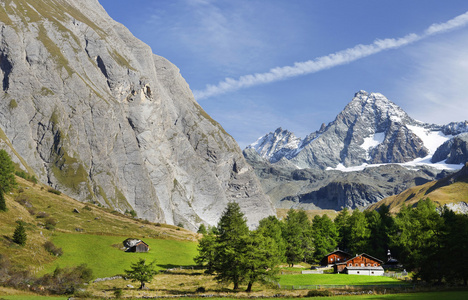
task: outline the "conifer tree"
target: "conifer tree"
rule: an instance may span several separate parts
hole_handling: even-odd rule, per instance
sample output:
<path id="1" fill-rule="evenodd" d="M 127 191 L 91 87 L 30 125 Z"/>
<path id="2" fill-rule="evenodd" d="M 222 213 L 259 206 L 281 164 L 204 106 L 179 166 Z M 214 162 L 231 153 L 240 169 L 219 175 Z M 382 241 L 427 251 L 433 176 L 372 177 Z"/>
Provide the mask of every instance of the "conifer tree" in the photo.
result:
<path id="1" fill-rule="evenodd" d="M 7 211 L 4 194 L 10 191 L 16 185 L 16 181 L 14 175 L 14 166 L 7 152 L 3 149 L 1 149 L 0 152 L 0 207 L 0 211 Z"/>
<path id="2" fill-rule="evenodd" d="M 18 225 L 17 225 L 13 235 L 13 242 L 14 242 L 22 246 L 23 246 L 26 244 L 27 236 L 26 231 L 23 225 L 23 222 L 21 221 L 17 221 Z"/>
<path id="3" fill-rule="evenodd" d="M 336 248 L 338 239 L 338 232 L 335 225 L 331 219 L 325 214 L 321 217 L 318 215 L 315 216 L 312 223 L 312 232 L 314 244 L 314 259 L 316 262 L 321 260 L 324 256 L 332 251 Z"/>
<path id="4" fill-rule="evenodd" d="M 7 211 L 7 208 L 4 194 L 1 191 L 0 193 L 0 211 Z"/>
<path id="5" fill-rule="evenodd" d="M 218 226 L 218 235 L 216 241 L 216 245 L 214 269 L 216 272 L 216 279 L 221 282 L 232 282 L 234 285 L 234 290 L 237 290 L 244 279 L 244 265 L 242 262 L 241 254 L 246 244 L 249 233 L 249 230 L 243 213 L 242 213 L 238 204 L 233 202 L 230 202 L 220 219 Z"/>

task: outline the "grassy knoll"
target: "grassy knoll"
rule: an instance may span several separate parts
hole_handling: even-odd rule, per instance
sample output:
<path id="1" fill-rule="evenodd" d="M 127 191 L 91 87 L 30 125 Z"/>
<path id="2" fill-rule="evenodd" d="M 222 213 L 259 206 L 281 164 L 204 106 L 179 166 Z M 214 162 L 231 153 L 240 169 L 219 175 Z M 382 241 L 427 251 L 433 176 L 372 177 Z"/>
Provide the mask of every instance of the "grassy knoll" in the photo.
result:
<path id="1" fill-rule="evenodd" d="M 279 283 L 284 286 L 285 285 L 294 285 L 298 286 L 313 285 L 376 285 L 399 284 L 404 284 L 404 282 L 398 280 L 393 278 L 378 276 L 349 275 L 346 274 L 288 274 L 280 276 Z"/>
<path id="2" fill-rule="evenodd" d="M 59 195 L 48 192 L 48 187 L 40 184 L 34 184 L 17 176 L 18 187 L 6 196 L 7 212 L 0 213 L 0 253 L 6 255 L 16 267 L 29 269 L 33 274 L 44 274 L 44 269 L 53 270 L 57 264 L 63 267 L 75 263 L 86 263 L 95 270 L 95 259 L 88 262 L 84 260 L 86 255 L 91 259 L 97 255 L 85 254 L 100 252 L 104 257 L 106 252 L 123 254 L 116 248 L 110 246 L 121 242 L 128 237 L 142 238 L 150 244 L 151 252 L 157 253 L 156 258 L 158 264 L 177 264 L 184 265 L 193 263 L 191 260 L 196 247 L 197 234 L 171 225 L 153 223 L 126 216 L 105 208 L 88 203 L 81 203 L 63 194 Z M 18 220 L 24 221 L 28 240 L 23 248 L 12 242 L 12 236 Z M 53 256 L 44 249 L 44 243 L 51 240 L 64 250 L 64 255 L 61 259 Z M 45 224 L 51 218 L 56 224 L 54 229 L 47 229 Z M 177 256 L 178 250 L 182 251 L 178 260 L 164 258 L 164 254 Z M 100 259 L 109 264 L 111 259 Z M 96 271 L 95 275 L 101 276 L 103 272 Z M 169 245 L 164 247 L 159 251 L 159 245 Z M 77 209 L 80 213 L 75 213 L 73 209 Z M 76 253 L 75 259 L 71 253 Z"/>
<path id="3" fill-rule="evenodd" d="M 194 265 L 193 258 L 197 252 L 197 243 L 189 241 L 166 240 L 162 239 L 144 238 L 144 240 L 149 246 L 151 250 L 147 253 L 127 253 L 120 249 L 122 242 L 125 238 L 134 236 L 110 236 L 64 233 L 57 233 L 51 238 L 55 245 L 63 249 L 64 254 L 54 262 L 50 264 L 45 268 L 44 272 L 51 272 L 57 265 L 61 267 L 79 265 L 85 263 L 93 270 L 93 275 L 97 278 L 108 277 L 123 273 L 124 269 L 128 269 L 131 263 L 136 262 L 139 257 L 144 258 L 149 262 L 155 259 L 159 269 L 163 269 L 181 266 Z"/>

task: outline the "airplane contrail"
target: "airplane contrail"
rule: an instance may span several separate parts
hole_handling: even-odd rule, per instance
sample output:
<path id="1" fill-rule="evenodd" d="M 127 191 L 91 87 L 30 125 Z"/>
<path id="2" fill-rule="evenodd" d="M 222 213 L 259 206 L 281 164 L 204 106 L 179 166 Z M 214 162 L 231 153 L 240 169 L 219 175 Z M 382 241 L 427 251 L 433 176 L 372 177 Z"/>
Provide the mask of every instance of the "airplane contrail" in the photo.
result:
<path id="1" fill-rule="evenodd" d="M 426 29 L 423 34 L 412 33 L 400 38 L 377 39 L 371 44 L 364 45 L 360 44 L 350 48 L 303 62 L 296 62 L 291 66 L 275 67 L 264 73 L 259 73 L 244 75 L 236 79 L 231 78 L 227 78 L 215 85 L 207 85 L 204 90 L 194 90 L 194 95 L 197 100 L 203 99 L 248 87 L 269 83 L 282 80 L 293 77 L 314 73 L 341 65 L 347 64 L 357 60 L 389 49 L 396 49 L 434 35 L 442 33 L 468 25 L 468 12 L 442 23 L 433 24 Z"/>

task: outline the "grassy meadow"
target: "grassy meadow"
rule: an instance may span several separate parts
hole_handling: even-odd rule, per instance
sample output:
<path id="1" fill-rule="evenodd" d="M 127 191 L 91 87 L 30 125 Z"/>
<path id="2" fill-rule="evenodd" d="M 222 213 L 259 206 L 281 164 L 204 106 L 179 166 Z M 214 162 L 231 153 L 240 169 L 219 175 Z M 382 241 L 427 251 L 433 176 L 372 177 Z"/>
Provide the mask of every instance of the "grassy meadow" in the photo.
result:
<path id="1" fill-rule="evenodd" d="M 325 285 L 381 285 L 404 284 L 404 282 L 393 278 L 380 276 L 346 275 L 348 274 L 287 274 L 279 276 L 279 284 L 283 286 L 288 286 Z"/>
<path id="2" fill-rule="evenodd" d="M 175 267 L 194 265 L 193 258 L 197 253 L 197 243 L 190 241 L 185 241 L 169 240 L 150 238 L 143 239 L 149 246 L 151 250 L 147 253 L 126 253 L 121 249 L 122 243 L 128 236 L 110 236 L 66 233 L 56 233 L 52 238 L 53 243 L 58 247 L 63 249 L 64 254 L 44 269 L 45 273 L 52 272 L 56 266 L 62 267 L 79 265 L 85 263 L 93 270 L 93 274 L 95 278 L 109 277 L 124 273 L 124 269 L 129 269 L 131 263 L 136 262 L 140 257 L 146 259 L 147 263 L 155 260 L 159 270 Z"/>

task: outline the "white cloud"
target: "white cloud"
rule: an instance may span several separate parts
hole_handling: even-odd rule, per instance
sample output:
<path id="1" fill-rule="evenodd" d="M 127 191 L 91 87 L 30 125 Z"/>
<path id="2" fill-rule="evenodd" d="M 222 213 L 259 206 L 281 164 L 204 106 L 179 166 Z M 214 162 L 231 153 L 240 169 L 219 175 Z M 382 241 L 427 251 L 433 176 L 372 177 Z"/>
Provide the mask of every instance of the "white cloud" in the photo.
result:
<path id="1" fill-rule="evenodd" d="M 269 72 L 246 75 L 242 76 L 237 79 L 227 78 L 215 85 L 207 85 L 204 90 L 198 90 L 194 91 L 195 98 L 199 100 L 232 91 L 244 88 L 273 82 L 293 77 L 314 73 L 337 66 L 349 63 L 368 56 L 390 49 L 396 49 L 415 42 L 427 37 L 464 26 L 468 23 L 468 12 L 452 19 L 444 23 L 434 24 L 427 28 L 423 35 L 412 33 L 400 38 L 378 39 L 371 44 L 365 45 L 360 44 L 354 47 L 304 62 L 297 62 L 291 66 L 278 67 L 270 69 Z"/>
<path id="2" fill-rule="evenodd" d="M 468 54 L 466 50 L 468 47 L 468 38 L 464 32 L 459 34 L 455 34 L 441 40 L 427 42 L 422 45 L 411 50 L 412 63 L 415 67 L 414 71 L 407 75 L 404 81 L 401 81 L 399 85 L 399 94 L 396 98 L 401 100 L 406 111 L 413 117 L 425 122 L 444 124 L 454 121 L 463 121 L 468 119 L 468 86 L 467 82 L 468 74 Z"/>

